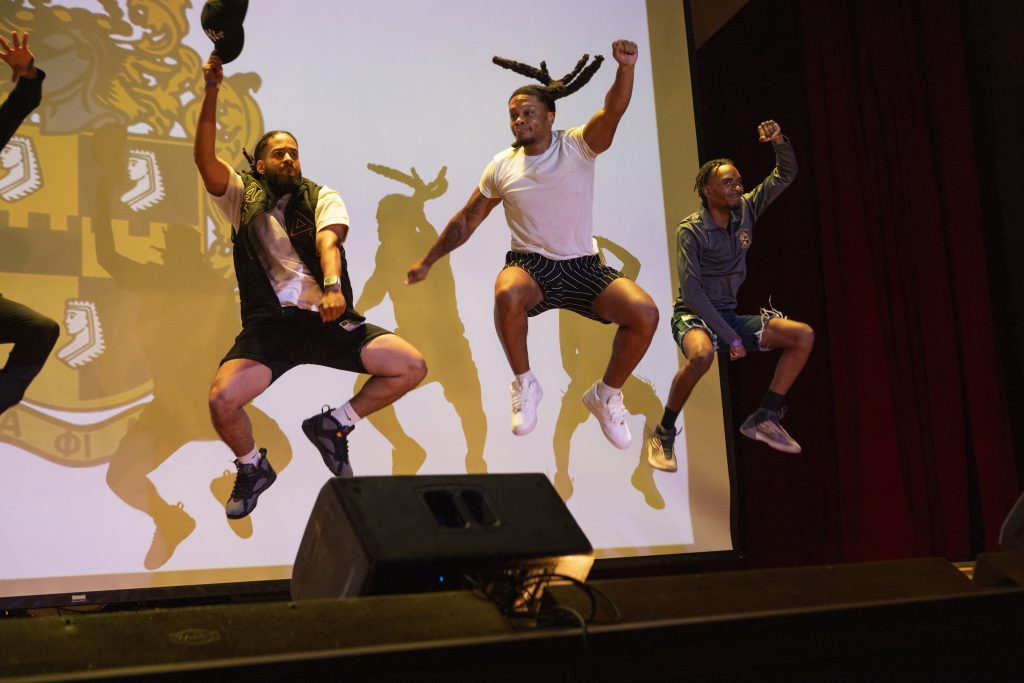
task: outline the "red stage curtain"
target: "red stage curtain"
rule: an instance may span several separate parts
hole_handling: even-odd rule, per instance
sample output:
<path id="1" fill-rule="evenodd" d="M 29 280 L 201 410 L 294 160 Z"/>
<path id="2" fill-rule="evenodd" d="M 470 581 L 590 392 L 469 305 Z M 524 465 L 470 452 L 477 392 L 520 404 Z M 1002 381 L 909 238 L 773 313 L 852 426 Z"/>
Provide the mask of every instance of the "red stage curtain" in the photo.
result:
<path id="1" fill-rule="evenodd" d="M 975 550 L 995 548 L 1000 524 L 1018 492 L 1005 402 L 997 365 L 964 55 L 957 4 L 942 0 L 857 0 L 822 2 L 806 0 L 800 4 L 813 176 L 805 177 L 816 197 L 827 322 L 829 362 L 834 395 L 842 558 L 852 560 L 931 554 L 967 560 Z"/>
<path id="2" fill-rule="evenodd" d="M 784 424 L 805 447 L 802 456 L 786 457 L 736 435 L 745 552 L 752 565 L 798 564 L 937 555 L 960 561 L 996 547 L 999 527 L 1019 493 L 1005 395 L 996 356 L 991 287 L 985 261 L 985 239 L 959 8 L 956 0 L 753 0 L 697 51 L 693 66 L 701 158 L 732 156 L 748 182 L 757 183 L 770 168 L 770 154 L 752 139 L 757 122 L 774 117 L 793 142 L 801 169 L 796 181 L 760 219 L 748 261 L 749 275 L 739 297 L 742 312 L 755 311 L 769 299 L 792 318 L 810 323 L 817 331 L 816 351 L 789 396 L 791 411 Z M 734 427 L 755 407 L 770 380 L 775 358 L 752 357 L 730 365 Z"/>

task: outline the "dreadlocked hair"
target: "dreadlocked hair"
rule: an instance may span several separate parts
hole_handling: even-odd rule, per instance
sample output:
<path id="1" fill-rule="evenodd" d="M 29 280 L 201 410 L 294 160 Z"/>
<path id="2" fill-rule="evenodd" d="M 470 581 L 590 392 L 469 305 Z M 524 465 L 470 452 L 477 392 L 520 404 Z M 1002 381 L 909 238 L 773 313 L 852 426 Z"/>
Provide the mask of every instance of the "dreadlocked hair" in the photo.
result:
<path id="1" fill-rule="evenodd" d="M 725 158 L 719 158 L 707 162 L 701 166 L 696 177 L 694 188 L 700 198 L 702 206 L 706 206 L 706 200 L 701 190 L 707 184 L 708 180 L 719 167 L 725 165 L 735 165 L 731 159 Z"/>
<path id="2" fill-rule="evenodd" d="M 251 169 L 251 174 L 257 177 L 263 176 L 256 170 L 256 162 L 262 159 L 270 139 L 274 136 L 280 134 L 284 134 L 289 136 L 298 143 L 295 135 L 288 131 L 284 130 L 274 130 L 266 133 L 257 141 L 252 155 L 249 154 L 243 146 L 242 152 Z"/>
<path id="3" fill-rule="evenodd" d="M 584 54 L 572 70 L 560 79 L 553 81 L 543 60 L 538 68 L 512 60 L 496 56 L 491 59 L 494 64 L 539 81 L 542 85 L 527 85 L 516 90 L 510 98 L 522 94 L 537 96 L 551 112 L 555 112 L 555 100 L 572 94 L 584 86 L 598 70 L 604 58 L 600 55 L 595 56 L 593 62 L 588 64 L 589 54 Z"/>

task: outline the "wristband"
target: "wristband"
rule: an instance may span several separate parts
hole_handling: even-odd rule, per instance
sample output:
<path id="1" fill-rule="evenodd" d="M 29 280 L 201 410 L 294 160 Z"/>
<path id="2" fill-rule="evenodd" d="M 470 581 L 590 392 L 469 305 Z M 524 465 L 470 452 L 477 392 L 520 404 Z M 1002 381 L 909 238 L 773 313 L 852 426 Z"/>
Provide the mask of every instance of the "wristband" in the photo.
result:
<path id="1" fill-rule="evenodd" d="M 742 338 L 738 338 L 729 343 L 731 347 L 739 347 L 743 345 Z"/>
<path id="2" fill-rule="evenodd" d="M 219 82 L 212 80 L 207 80 L 206 83 L 206 89 L 219 89 Z"/>

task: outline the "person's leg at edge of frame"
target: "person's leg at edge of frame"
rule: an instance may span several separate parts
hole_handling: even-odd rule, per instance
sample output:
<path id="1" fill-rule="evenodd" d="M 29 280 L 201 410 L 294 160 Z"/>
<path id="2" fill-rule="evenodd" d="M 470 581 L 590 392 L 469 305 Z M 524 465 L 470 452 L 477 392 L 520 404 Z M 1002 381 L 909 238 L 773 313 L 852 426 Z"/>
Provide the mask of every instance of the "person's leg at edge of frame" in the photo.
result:
<path id="1" fill-rule="evenodd" d="M 593 310 L 601 318 L 619 326 L 613 341 L 611 356 L 603 378 L 584 394 L 583 400 L 589 410 L 598 418 L 603 432 L 608 440 L 619 449 L 629 448 L 631 437 L 625 420 L 626 414 L 622 402 L 621 388 L 646 353 L 657 327 L 659 315 L 656 305 L 645 291 L 629 279 L 621 277 L 611 282 L 594 300 Z"/>
<path id="2" fill-rule="evenodd" d="M 26 306 L 0 295 L 0 343 L 13 343 L 14 347 L 10 352 L 6 364 L 0 370 L 0 414 L 21 401 L 28 387 L 42 369 L 60 334 L 60 327 L 58 323 Z"/>
<path id="3" fill-rule="evenodd" d="M 209 405 L 212 423 L 217 433 L 234 454 L 237 471 L 235 482 L 231 495 L 226 503 L 226 513 L 229 518 L 236 519 L 244 517 L 253 511 L 261 494 L 275 482 L 276 475 L 267 458 L 265 449 L 257 449 L 254 441 L 251 424 L 243 408 L 268 388 L 272 380 L 272 373 L 269 367 L 251 359 L 232 359 L 223 363 L 216 373 L 210 390 Z"/>
<path id="4" fill-rule="evenodd" d="M 512 410 L 511 427 L 514 434 L 520 436 L 530 433 L 537 423 L 537 408 L 544 394 L 539 382 L 530 369 L 527 341 L 528 327 L 528 312 L 543 300 L 543 294 L 538 284 L 523 268 L 505 267 L 496 278 L 495 287 L 494 321 L 496 330 L 514 377 L 509 387 L 512 398 Z"/>

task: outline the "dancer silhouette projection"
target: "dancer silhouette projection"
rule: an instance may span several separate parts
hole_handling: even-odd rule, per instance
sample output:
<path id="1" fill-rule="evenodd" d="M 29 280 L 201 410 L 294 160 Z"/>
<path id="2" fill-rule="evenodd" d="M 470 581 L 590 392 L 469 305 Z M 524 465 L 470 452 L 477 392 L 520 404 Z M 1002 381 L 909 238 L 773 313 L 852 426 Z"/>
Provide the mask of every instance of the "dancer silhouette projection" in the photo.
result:
<path id="1" fill-rule="evenodd" d="M 364 287 L 355 308 L 365 312 L 380 304 L 386 295 L 391 300 L 397 327 L 395 332 L 413 344 L 426 359 L 429 371 L 421 386 L 439 382 L 445 397 L 457 413 L 466 442 L 465 464 L 467 473 L 484 473 L 488 470 L 483 455 L 488 425 L 482 404 L 479 376 L 458 310 L 454 281 L 449 260 L 437 264 L 430 279 L 417 287 L 407 287 L 405 281 L 407 264 L 428 249 L 437 239 L 438 233 L 426 217 L 424 208 L 427 201 L 443 196 L 447 190 L 446 168 L 442 167 L 435 179 L 427 184 L 414 168 L 407 173 L 376 164 L 368 164 L 369 170 L 412 188 L 412 194 L 390 194 L 380 200 L 377 211 L 379 246 L 376 255 L 374 270 Z M 411 474 L 417 472 L 427 455 L 419 444 L 405 433 L 392 406 L 367 418 L 393 446 L 393 474 Z M 366 380 L 361 375 L 356 389 Z"/>
<path id="2" fill-rule="evenodd" d="M 117 252 L 110 212 L 130 183 L 125 129 L 111 126 L 98 130 L 95 150 L 102 177 L 96 193 L 96 213 L 93 224 L 98 262 L 126 294 L 138 301 L 137 340 L 148 362 L 153 386 L 153 400 L 143 409 L 112 454 L 106 480 L 112 491 L 125 503 L 150 517 L 155 525 L 154 537 L 143 564 L 148 569 L 157 569 L 171 558 L 178 545 L 194 531 L 196 522 L 179 503 L 165 501 L 149 476 L 186 443 L 219 439 L 208 418 L 207 399 L 210 378 L 216 370 L 217 352 L 233 338 L 237 324 L 237 307 L 230 275 L 214 271 L 202 251 L 202 236 L 193 226 L 172 225 L 167 228 L 160 262 L 140 263 Z M 283 470 L 293 457 L 290 444 L 276 423 L 255 407 L 249 407 L 250 418 L 274 452 L 276 469 Z M 210 487 L 222 507 L 230 494 L 234 473 L 214 479 Z M 250 518 L 228 521 L 236 536 L 250 537 L 253 530 Z M 187 329 L 204 331 L 190 337 L 187 343 L 175 343 Z"/>
<path id="3" fill-rule="evenodd" d="M 607 361 L 607 350 L 615 333 L 614 328 L 594 322 L 566 310 L 559 310 L 559 339 L 563 368 L 570 378 L 570 382 L 563 395 L 553 437 L 553 449 L 556 467 L 553 483 L 560 496 L 567 503 L 573 493 L 573 481 L 569 473 L 571 440 L 577 428 L 587 420 L 591 413 L 578 400 L 578 395 L 588 387 L 594 376 L 602 371 Z M 661 402 L 650 383 L 631 374 L 622 386 L 623 406 L 630 413 L 644 415 L 650 425 L 656 425 L 661 413 Z M 646 504 L 655 509 L 664 508 L 665 504 L 653 478 L 653 471 L 641 446 L 638 464 L 631 477 L 631 483 L 644 497 Z M 634 255 L 618 244 L 604 237 L 594 236 L 603 263 L 609 254 L 621 261 L 620 273 L 634 282 L 640 271 L 640 262 Z"/>

